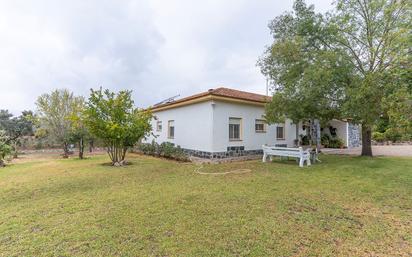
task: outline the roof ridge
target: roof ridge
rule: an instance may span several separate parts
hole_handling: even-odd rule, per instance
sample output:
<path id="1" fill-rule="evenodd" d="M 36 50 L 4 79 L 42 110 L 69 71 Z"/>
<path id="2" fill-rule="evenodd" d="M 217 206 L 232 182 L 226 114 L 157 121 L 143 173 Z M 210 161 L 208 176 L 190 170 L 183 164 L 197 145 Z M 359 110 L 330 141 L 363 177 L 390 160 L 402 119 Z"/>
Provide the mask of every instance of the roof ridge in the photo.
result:
<path id="1" fill-rule="evenodd" d="M 160 108 L 166 106 L 172 106 L 176 104 L 207 96 L 212 96 L 228 98 L 237 99 L 253 102 L 264 103 L 269 102 L 271 97 L 265 95 L 244 91 L 220 86 L 222 87 L 211 88 L 206 91 L 178 99 L 172 102 L 163 104 L 155 107 L 156 108 Z"/>
<path id="2" fill-rule="evenodd" d="M 246 91 L 242 90 L 229 88 L 225 87 L 221 86 L 223 87 L 220 87 L 213 89 L 213 93 L 214 92 L 218 90 L 226 90 L 234 92 L 233 91 L 241 92 L 243 93 L 256 95 L 265 97 L 269 97 L 269 96 L 262 94 L 251 92 Z"/>

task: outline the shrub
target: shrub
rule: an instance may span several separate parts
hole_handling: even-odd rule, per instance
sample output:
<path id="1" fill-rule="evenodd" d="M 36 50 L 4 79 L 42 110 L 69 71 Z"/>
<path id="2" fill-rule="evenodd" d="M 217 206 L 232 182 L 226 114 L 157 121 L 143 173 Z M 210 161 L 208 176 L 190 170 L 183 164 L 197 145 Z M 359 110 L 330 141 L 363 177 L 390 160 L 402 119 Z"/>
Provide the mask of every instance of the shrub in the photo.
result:
<path id="1" fill-rule="evenodd" d="M 406 134 L 402 134 L 402 136 L 401 140 L 404 141 L 412 141 L 412 134 L 404 133 Z"/>
<path id="2" fill-rule="evenodd" d="M 344 142 L 339 138 L 335 136 L 331 136 L 328 134 L 323 134 L 321 138 L 321 143 L 324 147 L 329 148 L 341 148 L 344 146 Z"/>
<path id="3" fill-rule="evenodd" d="M 372 135 L 372 139 L 376 141 L 377 142 L 383 142 L 385 140 L 385 136 L 384 133 L 378 132 L 373 132 Z"/>
<path id="4" fill-rule="evenodd" d="M 324 134 L 323 136 L 322 134 L 321 140 L 321 144 L 326 147 L 330 146 L 329 145 L 329 142 L 331 138 L 330 137 L 328 134 Z"/>
<path id="5" fill-rule="evenodd" d="M 5 132 L 4 131 L 0 131 L 0 167 L 4 167 L 5 166 L 4 161 L 5 157 L 11 153 L 12 152 L 12 148 L 8 143 L 8 137 L 5 136 Z"/>
<path id="6" fill-rule="evenodd" d="M 142 152 L 144 154 L 158 157 L 162 157 L 170 159 L 174 159 L 180 161 L 189 161 L 189 157 L 188 156 L 180 146 L 176 146 L 172 143 L 168 142 L 164 142 L 160 145 L 153 140 L 151 143 L 139 143 L 136 147 L 138 151 Z"/>
<path id="7" fill-rule="evenodd" d="M 301 141 L 301 145 L 309 145 L 309 137 L 306 135 L 300 135 L 301 140 L 299 141 Z"/>
<path id="8" fill-rule="evenodd" d="M 329 144 L 328 147 L 331 148 L 342 148 L 344 146 L 344 142 L 339 138 L 335 137 L 336 138 L 332 138 L 329 140 Z"/>
<path id="9" fill-rule="evenodd" d="M 164 142 L 160 144 L 158 150 L 159 155 L 166 158 L 172 158 L 177 150 L 173 143 L 168 142 Z"/>
<path id="10" fill-rule="evenodd" d="M 154 156 L 158 155 L 158 147 L 159 147 L 157 143 L 154 140 L 150 143 L 139 143 L 136 148 L 144 154 Z"/>
<path id="11" fill-rule="evenodd" d="M 402 136 L 399 132 L 399 131 L 393 128 L 388 128 L 384 133 L 384 135 L 385 139 L 389 141 L 396 142 L 401 140 Z"/>

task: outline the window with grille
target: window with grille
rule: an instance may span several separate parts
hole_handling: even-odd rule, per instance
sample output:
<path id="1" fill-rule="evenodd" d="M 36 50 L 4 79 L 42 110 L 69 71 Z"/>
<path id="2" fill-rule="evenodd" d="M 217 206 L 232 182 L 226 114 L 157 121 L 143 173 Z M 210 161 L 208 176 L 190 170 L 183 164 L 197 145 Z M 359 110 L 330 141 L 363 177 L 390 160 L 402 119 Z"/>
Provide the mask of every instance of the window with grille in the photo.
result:
<path id="1" fill-rule="evenodd" d="M 162 121 L 157 121 L 156 127 L 158 132 L 161 132 L 162 130 Z"/>
<path id="2" fill-rule="evenodd" d="M 282 126 L 277 126 L 276 129 L 276 138 L 281 140 L 285 139 L 284 127 Z"/>
<path id="3" fill-rule="evenodd" d="M 255 132 L 259 133 L 266 132 L 266 127 L 265 122 L 264 120 L 256 119 L 255 122 Z"/>
<path id="4" fill-rule="evenodd" d="M 229 140 L 233 141 L 240 140 L 241 140 L 241 119 L 239 118 L 229 118 Z"/>
<path id="5" fill-rule="evenodd" d="M 175 135 L 175 127 L 174 122 L 175 121 L 172 120 L 168 121 L 168 138 L 173 139 Z"/>

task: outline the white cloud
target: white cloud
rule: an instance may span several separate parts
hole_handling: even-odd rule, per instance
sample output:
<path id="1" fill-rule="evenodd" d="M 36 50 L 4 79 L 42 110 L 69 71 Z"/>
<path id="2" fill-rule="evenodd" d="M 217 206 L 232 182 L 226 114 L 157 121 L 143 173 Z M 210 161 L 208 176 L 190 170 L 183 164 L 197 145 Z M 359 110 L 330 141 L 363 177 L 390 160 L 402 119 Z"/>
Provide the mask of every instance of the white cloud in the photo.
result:
<path id="1" fill-rule="evenodd" d="M 268 21 L 283 12 L 291 9 L 292 1 L 211 0 L 202 2 L 185 0 L 164 1 L 160 0 L 147 1 L 83 0 L 61 1 L 46 0 L 28 1 L 16 0 L 12 1 L 0 0 L 0 109 L 7 108 L 16 113 L 24 109 L 33 109 L 36 97 L 55 88 L 69 88 L 77 94 L 88 95 L 89 88 L 101 86 L 115 90 L 124 89 L 133 89 L 137 106 L 146 106 L 178 93 L 186 95 L 222 85 L 230 87 L 264 93 L 265 89 L 265 81 L 255 64 L 265 45 L 271 41 L 267 27 Z M 323 0 L 319 4 L 322 11 L 329 6 L 328 1 Z"/>

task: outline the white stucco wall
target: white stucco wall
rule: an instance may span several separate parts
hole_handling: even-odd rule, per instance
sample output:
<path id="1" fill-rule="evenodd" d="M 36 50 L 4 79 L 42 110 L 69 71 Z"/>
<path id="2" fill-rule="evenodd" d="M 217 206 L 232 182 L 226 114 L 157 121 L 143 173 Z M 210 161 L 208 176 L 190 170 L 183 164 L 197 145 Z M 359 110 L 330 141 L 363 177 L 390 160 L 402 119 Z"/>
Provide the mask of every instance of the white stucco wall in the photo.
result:
<path id="1" fill-rule="evenodd" d="M 337 120 L 333 120 L 329 121 L 328 125 L 323 128 L 322 134 L 326 134 L 330 135 L 329 125 L 337 129 L 336 132 L 338 137 L 343 140 L 345 148 L 346 147 L 348 146 L 348 137 L 347 139 L 348 133 L 348 123 L 343 121 Z"/>
<path id="2" fill-rule="evenodd" d="M 207 102 L 198 103 L 166 110 L 155 112 L 156 120 L 152 120 L 153 133 L 156 137 L 150 136 L 143 141 L 147 142 L 151 142 L 154 138 L 157 143 L 170 142 L 187 149 L 211 152 L 220 152 L 227 151 L 227 147 L 234 146 L 244 146 L 244 150 L 259 150 L 263 144 L 285 144 L 289 147 L 293 147 L 296 133 L 295 126 L 290 119 L 283 124 L 279 124 L 285 126 L 285 140 L 276 140 L 276 128 L 278 124 L 271 125 L 266 125 L 266 132 L 260 133 L 255 131 L 255 119 L 263 119 L 264 111 L 264 106 L 259 106 L 246 104 L 221 101 L 205 101 Z M 229 141 L 229 117 L 242 118 L 242 134 L 241 141 Z M 174 120 L 175 131 L 175 135 L 173 139 L 168 138 L 168 120 Z M 156 121 L 162 121 L 162 131 L 158 132 L 156 126 Z M 300 124 L 299 134 L 305 134 Z"/>
<path id="3" fill-rule="evenodd" d="M 171 142 L 184 148 L 188 149 L 212 152 L 213 151 L 212 144 L 212 109 L 211 102 L 208 101 L 166 110 L 153 113 L 157 119 L 152 121 L 153 132 L 156 136 L 155 141 L 159 143 L 166 142 Z M 168 120 L 174 120 L 175 132 L 174 139 L 168 138 Z M 162 122 L 162 131 L 160 132 L 156 131 L 156 124 L 157 120 L 163 121 Z M 151 136 L 144 141 L 150 142 L 155 138 Z"/>
<path id="4" fill-rule="evenodd" d="M 267 126 L 266 133 L 255 133 L 255 119 L 262 119 L 264 112 L 264 107 L 252 105 L 219 101 L 215 101 L 213 105 L 213 131 L 212 135 L 214 152 L 226 151 L 228 146 L 244 146 L 246 150 L 260 150 L 263 144 L 286 144 L 290 147 L 294 145 L 295 133 L 295 126 L 289 119 L 285 123 L 285 140 L 276 140 L 276 124 Z M 239 118 L 242 118 L 242 141 L 229 141 L 229 117 Z"/>

